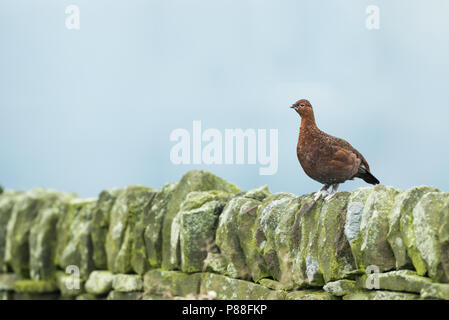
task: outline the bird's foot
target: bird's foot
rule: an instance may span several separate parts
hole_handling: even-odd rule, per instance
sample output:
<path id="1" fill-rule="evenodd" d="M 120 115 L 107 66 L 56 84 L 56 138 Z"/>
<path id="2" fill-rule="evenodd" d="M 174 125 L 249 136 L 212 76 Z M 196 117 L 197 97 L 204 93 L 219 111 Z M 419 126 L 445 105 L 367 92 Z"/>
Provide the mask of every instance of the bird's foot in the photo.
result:
<path id="1" fill-rule="evenodd" d="M 332 192 L 326 196 L 324 200 L 326 201 L 326 202 L 330 200 L 336 195 L 338 188 L 338 184 L 334 184 L 333 186 L 332 184 Z"/>
<path id="2" fill-rule="evenodd" d="M 332 199 L 336 194 L 336 192 L 331 192 L 331 193 L 327 195 L 324 199 L 326 202 Z"/>
<path id="3" fill-rule="evenodd" d="M 314 201 L 316 201 L 322 196 L 324 197 L 328 195 L 328 194 L 327 190 L 324 190 L 322 189 L 318 191 L 314 194 Z"/>

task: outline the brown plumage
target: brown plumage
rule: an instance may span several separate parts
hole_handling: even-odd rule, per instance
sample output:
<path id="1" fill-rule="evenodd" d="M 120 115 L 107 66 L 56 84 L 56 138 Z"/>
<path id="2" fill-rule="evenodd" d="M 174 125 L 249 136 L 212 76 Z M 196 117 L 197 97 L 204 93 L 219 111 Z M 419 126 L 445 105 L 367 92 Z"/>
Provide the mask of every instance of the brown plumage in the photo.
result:
<path id="1" fill-rule="evenodd" d="M 327 193 L 327 189 L 332 185 L 332 193 L 325 199 L 328 200 L 336 193 L 339 184 L 356 177 L 362 179 L 366 182 L 372 184 L 378 184 L 379 182 L 370 172 L 369 166 L 363 155 L 359 152 L 346 141 L 342 139 L 327 134 L 320 130 L 316 125 L 312 106 L 308 100 L 302 99 L 291 106 L 301 117 L 300 132 L 297 147 L 297 157 L 305 173 L 311 178 L 325 185 L 315 196 L 316 201 L 322 195 Z"/>

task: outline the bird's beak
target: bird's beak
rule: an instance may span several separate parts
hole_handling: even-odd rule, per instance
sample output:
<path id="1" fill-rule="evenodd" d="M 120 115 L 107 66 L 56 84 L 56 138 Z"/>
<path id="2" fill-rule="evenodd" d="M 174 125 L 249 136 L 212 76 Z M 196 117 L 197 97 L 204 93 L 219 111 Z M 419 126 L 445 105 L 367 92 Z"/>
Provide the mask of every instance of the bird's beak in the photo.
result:
<path id="1" fill-rule="evenodd" d="M 292 108 L 296 110 L 297 106 L 294 104 L 289 108 Z"/>

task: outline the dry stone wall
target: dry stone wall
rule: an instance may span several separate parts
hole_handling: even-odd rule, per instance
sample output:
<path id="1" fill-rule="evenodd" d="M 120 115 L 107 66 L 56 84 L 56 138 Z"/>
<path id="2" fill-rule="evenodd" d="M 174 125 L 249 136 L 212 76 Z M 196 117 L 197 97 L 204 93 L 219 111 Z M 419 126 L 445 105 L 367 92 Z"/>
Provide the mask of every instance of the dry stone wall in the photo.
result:
<path id="1" fill-rule="evenodd" d="M 177 183 L 167 184 L 159 191 L 142 185 L 102 191 L 98 198 L 80 199 L 74 194 L 66 194 L 38 188 L 24 192 L 0 189 L 0 298 L 7 299 L 316 299 L 449 299 L 449 194 L 427 186 L 401 190 L 382 185 L 338 193 L 333 199 L 314 201 L 312 195 L 298 195 L 287 193 L 270 193 L 267 186 L 243 192 L 240 188 L 206 171 L 190 171 Z"/>

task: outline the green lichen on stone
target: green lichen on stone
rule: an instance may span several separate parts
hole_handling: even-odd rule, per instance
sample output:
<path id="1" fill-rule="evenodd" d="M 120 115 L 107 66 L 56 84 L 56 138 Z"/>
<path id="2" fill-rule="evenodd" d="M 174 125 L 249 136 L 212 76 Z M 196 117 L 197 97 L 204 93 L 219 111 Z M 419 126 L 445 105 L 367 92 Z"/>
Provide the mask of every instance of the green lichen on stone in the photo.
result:
<path id="1" fill-rule="evenodd" d="M 111 272 L 107 271 L 93 271 L 89 276 L 89 277 L 85 284 L 85 288 L 86 292 L 91 294 L 98 295 L 103 295 L 107 293 L 112 289 L 112 285 L 114 276 Z"/>
<path id="2" fill-rule="evenodd" d="M 105 246 L 106 238 L 109 228 L 110 216 L 110 212 L 117 198 L 121 191 L 120 189 L 112 189 L 110 190 L 105 190 L 101 192 L 98 198 L 96 207 L 93 211 L 91 233 L 93 248 L 93 260 L 96 269 L 107 269 L 107 258 Z"/>
<path id="3" fill-rule="evenodd" d="M 122 274 L 117 274 L 113 276 L 112 288 L 117 292 L 127 292 L 142 291 L 143 289 L 143 280 L 141 276 L 140 275 Z"/>
<path id="4" fill-rule="evenodd" d="M 293 226 L 293 230 L 297 256 L 292 268 L 297 275 L 294 276 L 295 287 L 302 288 L 310 286 L 314 287 L 324 285 L 323 273 L 320 267 L 319 258 L 319 242 L 321 230 L 319 222 L 323 205 L 325 204 L 323 199 L 314 202 L 313 195 L 309 195 L 300 199 L 301 205 L 296 215 Z"/>
<path id="5" fill-rule="evenodd" d="M 132 252 L 135 233 L 135 226 L 153 198 L 154 194 L 154 190 L 150 188 L 142 186 L 127 186 L 120 194 L 117 198 L 110 212 L 110 221 L 109 230 L 106 239 L 106 249 L 108 264 L 108 269 L 116 273 L 128 273 L 132 271 L 132 259 L 141 259 L 146 260 L 145 254 L 139 255 L 139 252 Z M 142 248 L 138 249 L 144 251 Z"/>
<path id="6" fill-rule="evenodd" d="M 296 195 L 285 193 L 280 193 L 267 196 L 257 210 L 259 227 L 257 236 L 258 244 L 257 248 L 261 252 L 265 266 L 260 269 L 268 271 L 266 273 L 282 284 L 282 288 L 289 288 L 293 286 L 294 277 L 297 272 L 292 270 L 294 267 L 298 253 L 297 243 L 294 239 L 299 234 L 294 231 L 294 223 L 300 204 L 300 200 Z M 264 274 L 260 271 L 261 279 Z"/>
<path id="7" fill-rule="evenodd" d="M 138 228 L 144 228 L 144 232 L 143 237 L 145 245 L 146 254 L 148 261 L 149 267 L 154 268 L 160 267 L 162 262 L 162 227 L 166 211 L 173 192 L 177 184 L 170 183 L 165 185 L 161 190 L 157 192 L 155 196 L 151 202 L 149 207 L 142 217 L 138 225 Z M 135 271 L 142 275 L 141 270 L 136 267 L 134 267 Z"/>
<path id="8" fill-rule="evenodd" d="M 416 244 L 413 225 L 413 220 L 412 213 L 413 209 L 422 196 L 429 192 L 437 191 L 438 190 L 432 187 L 423 186 L 421 187 L 414 187 L 399 194 L 396 198 L 395 203 L 389 213 L 389 231 L 387 237 L 388 242 L 392 249 L 395 256 L 396 264 L 396 269 L 405 268 L 411 268 L 413 265 L 420 275 L 424 275 L 426 271 L 424 262 L 421 258 L 417 249 Z"/>
<path id="9" fill-rule="evenodd" d="M 167 208 L 166 208 L 162 231 L 162 268 L 167 270 L 179 268 L 181 257 L 179 239 L 179 231 L 172 234 L 173 228 L 172 224 L 179 211 L 181 205 L 188 193 L 192 191 L 198 191 L 221 190 L 232 194 L 236 194 L 242 192 L 239 188 L 232 184 L 208 172 L 199 170 L 194 170 L 186 173 L 175 187 L 172 192 Z"/>
<path id="10" fill-rule="evenodd" d="M 376 186 L 366 201 L 362 216 L 361 230 L 363 234 L 363 238 L 361 246 L 361 253 L 364 266 L 375 265 L 379 267 L 381 271 L 393 269 L 396 265 L 394 255 L 386 239 L 389 229 L 388 214 L 392 207 L 398 191 L 391 187 L 381 186 Z"/>
<path id="11" fill-rule="evenodd" d="M 114 290 L 109 293 L 106 299 L 107 300 L 141 300 L 143 297 L 143 292 L 124 292 L 116 291 Z"/>
<path id="12" fill-rule="evenodd" d="M 30 278 L 30 243 L 29 241 L 30 231 L 40 210 L 52 207 L 59 198 L 60 194 L 52 191 L 48 191 L 38 188 L 20 194 L 16 197 L 12 213 L 7 225 L 5 256 L 5 260 L 12 268 L 14 272 L 26 278 Z"/>
<path id="13" fill-rule="evenodd" d="M 14 204 L 15 204 L 18 193 L 10 191 L 5 191 L 0 196 L 0 272 L 7 272 L 7 265 L 5 261 L 6 238 L 7 232 L 7 225 L 12 213 Z"/>
<path id="14" fill-rule="evenodd" d="M 177 297 L 170 296 L 168 297 L 164 296 L 156 295 L 145 294 L 145 292 L 142 296 L 142 300 L 173 300 Z"/>
<path id="15" fill-rule="evenodd" d="M 202 294 L 207 294 L 213 291 L 216 293 L 216 300 L 277 300 L 285 298 L 285 292 L 280 290 L 271 290 L 263 286 L 248 281 L 236 279 L 212 273 L 203 273 L 202 276 L 200 292 Z"/>
<path id="16" fill-rule="evenodd" d="M 277 262 L 276 260 L 267 262 L 268 258 L 264 251 L 266 243 L 266 237 L 264 233 L 264 227 L 262 223 L 263 216 L 262 203 L 256 200 L 252 203 L 247 203 L 238 210 L 237 215 L 237 235 L 239 240 L 239 244 L 242 251 L 245 263 L 249 271 L 250 278 L 257 282 L 258 281 L 263 278 L 269 277 L 270 273 L 268 269 L 269 265 L 274 264 L 275 266 Z M 270 258 L 275 259 L 274 254 Z"/>
<path id="17" fill-rule="evenodd" d="M 345 229 L 345 233 L 351 245 L 351 250 L 355 260 L 357 269 L 364 269 L 371 265 L 377 266 L 381 271 L 390 270 L 395 267 L 396 263 L 393 252 L 387 240 L 387 236 L 389 229 L 389 223 L 388 216 L 390 211 L 394 204 L 395 198 L 399 191 L 391 187 L 379 185 L 373 188 L 371 187 L 361 188 L 353 192 L 349 199 Z"/>
<path id="18" fill-rule="evenodd" d="M 399 292 L 385 291 L 375 290 L 369 291 L 371 290 L 363 290 L 365 291 L 360 291 L 350 294 L 343 296 L 343 300 L 419 300 L 421 297 L 415 294 Z"/>
<path id="19" fill-rule="evenodd" d="M 179 229 L 180 250 L 181 254 L 181 271 L 190 273 L 203 271 L 204 267 L 204 262 L 207 256 L 208 252 L 215 250 L 215 232 L 217 228 L 218 218 L 225 204 L 223 200 L 231 196 L 228 192 L 213 190 L 212 191 L 192 192 L 187 195 L 185 201 L 181 204 L 180 209 L 172 224 L 172 238 Z M 179 222 L 179 228 L 175 228 Z"/>
<path id="20" fill-rule="evenodd" d="M 420 256 L 425 265 L 429 277 L 438 282 L 449 282 L 449 194 L 441 192 L 430 192 L 423 196 L 412 211 L 413 219 L 413 224 L 416 246 Z"/>
<path id="21" fill-rule="evenodd" d="M 379 285 L 377 289 L 408 292 L 419 293 L 426 286 L 432 283 L 431 279 L 417 275 L 417 273 L 413 271 L 409 270 L 400 270 L 383 273 L 373 274 L 369 275 L 368 283 L 374 283 L 374 276 L 378 281 Z M 362 288 L 366 288 L 368 274 L 357 279 L 358 286 Z"/>
<path id="22" fill-rule="evenodd" d="M 250 198 L 255 200 L 262 201 L 266 198 L 272 194 L 270 192 L 267 184 L 258 188 L 246 191 L 243 196 L 247 198 Z"/>
<path id="23" fill-rule="evenodd" d="M 148 196 L 148 201 L 145 207 L 138 216 L 138 219 L 133 228 L 132 235 L 132 246 L 131 265 L 133 270 L 139 274 L 142 275 L 150 269 L 149 256 L 149 251 L 146 245 L 145 232 L 154 228 L 158 228 L 158 233 L 160 233 L 161 224 L 157 225 L 155 223 L 154 217 L 154 212 L 152 211 L 154 199 L 158 200 L 157 199 L 158 192 L 152 191 Z"/>
<path id="24" fill-rule="evenodd" d="M 229 201 L 224 208 L 218 220 L 218 224 L 216 234 L 216 243 L 227 266 L 225 274 L 233 277 L 247 279 L 251 277 L 251 272 L 246 262 L 246 258 L 247 258 L 243 249 L 239 235 L 239 216 L 250 210 L 255 210 L 260 203 L 259 201 L 244 197 L 238 196 Z"/>
<path id="25" fill-rule="evenodd" d="M 16 281 L 20 280 L 18 276 L 16 274 L 12 273 L 7 273 L 3 274 L 0 274 L 0 292 L 3 291 L 13 291 L 14 289 L 14 285 Z"/>
<path id="26" fill-rule="evenodd" d="M 60 207 L 62 203 L 72 200 L 75 196 L 72 194 L 60 194 L 52 207 L 43 208 L 39 210 L 37 217 L 36 217 L 30 230 L 29 240 L 30 262 L 30 277 L 34 280 L 47 280 L 52 279 L 56 268 L 55 260 L 56 258 L 57 236 L 57 224 L 60 217 Z"/>
<path id="27" fill-rule="evenodd" d="M 286 288 L 285 284 L 275 280 L 265 278 L 260 280 L 259 280 L 258 284 L 262 286 L 266 287 L 273 290 L 284 290 L 291 289 L 291 287 L 288 287 Z"/>
<path id="28" fill-rule="evenodd" d="M 65 245 L 62 250 L 59 257 L 59 266 L 65 270 L 68 266 L 76 266 L 79 270 L 80 279 L 86 279 L 91 271 L 95 269 L 93 258 L 93 247 L 91 235 L 92 218 L 92 214 L 96 206 L 96 199 L 92 198 L 90 199 L 78 199 L 70 201 L 69 207 L 65 217 L 67 220 L 62 222 L 60 226 L 62 230 L 58 230 L 58 242 L 63 239 L 65 240 Z M 68 232 L 68 234 L 60 237 L 62 232 Z"/>
<path id="29" fill-rule="evenodd" d="M 226 274 L 227 273 L 228 263 L 226 257 L 223 256 L 223 254 L 219 253 L 208 252 L 207 256 L 203 263 L 203 269 L 202 271 L 222 274 Z"/>
<path id="30" fill-rule="evenodd" d="M 84 293 L 84 281 L 77 280 L 75 275 L 65 273 L 61 271 L 57 271 L 54 276 L 57 287 L 60 293 L 63 298 L 73 298 Z"/>
<path id="31" fill-rule="evenodd" d="M 338 297 L 335 296 L 327 292 L 320 290 L 301 290 L 299 291 L 295 291 L 288 293 L 287 292 L 286 299 L 289 300 L 338 300 Z"/>
<path id="32" fill-rule="evenodd" d="M 446 284 L 434 283 L 432 284 L 428 284 L 421 290 L 420 294 L 423 299 L 440 299 L 449 300 L 449 284 Z"/>
<path id="33" fill-rule="evenodd" d="M 359 290 L 358 285 L 357 287 L 356 281 L 343 279 L 344 280 L 339 280 L 331 282 L 328 282 L 323 288 L 325 291 L 335 296 L 342 296 L 353 293 Z"/>
<path id="34" fill-rule="evenodd" d="M 344 232 L 347 204 L 350 194 L 346 192 L 337 193 L 331 200 L 324 203 L 317 223 L 319 231 L 319 237 L 317 251 L 317 258 L 320 270 L 323 276 L 325 282 L 337 280 L 342 278 L 349 272 L 355 269 L 355 263 L 348 240 Z"/>
<path id="35" fill-rule="evenodd" d="M 42 280 L 43 281 L 25 280 L 19 280 L 14 282 L 14 291 L 18 293 L 49 293 L 56 292 L 59 290 L 58 289 L 54 281 Z"/>
<path id="36" fill-rule="evenodd" d="M 104 300 L 104 297 L 100 297 L 90 293 L 84 293 L 76 297 L 76 300 Z"/>
<path id="37" fill-rule="evenodd" d="M 30 231 L 30 275 L 33 280 L 38 280 L 49 279 L 52 277 L 56 267 L 54 263 L 56 251 L 56 227 L 59 217 L 59 209 L 54 207 L 40 210 Z"/>
<path id="38" fill-rule="evenodd" d="M 158 269 L 154 269 L 147 272 L 144 277 L 144 290 L 146 295 L 153 295 L 167 297 L 194 295 L 199 293 L 201 278 L 201 273 L 189 274 L 177 271 L 169 271 Z"/>

